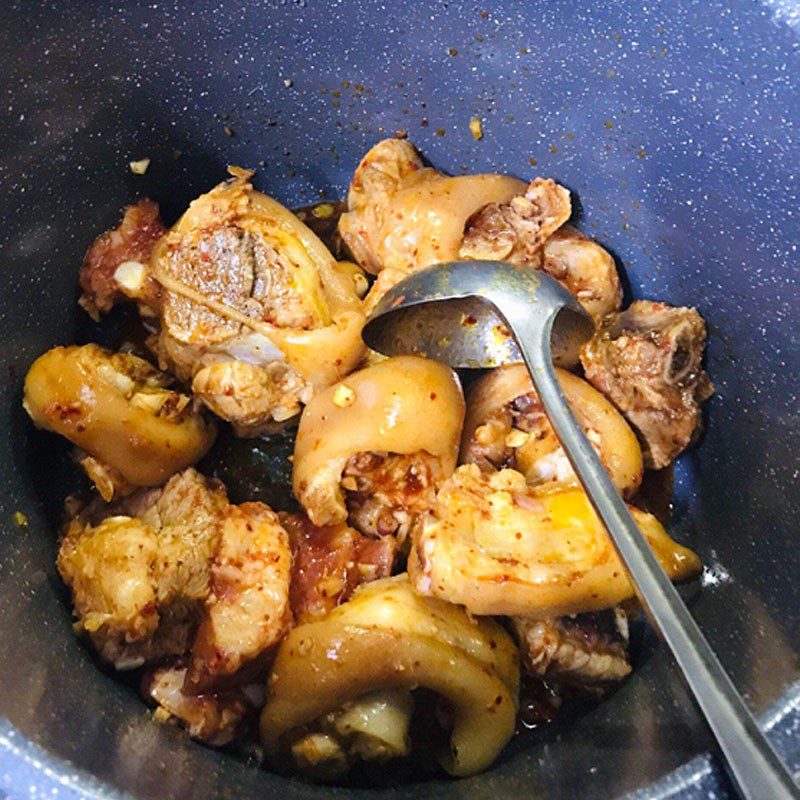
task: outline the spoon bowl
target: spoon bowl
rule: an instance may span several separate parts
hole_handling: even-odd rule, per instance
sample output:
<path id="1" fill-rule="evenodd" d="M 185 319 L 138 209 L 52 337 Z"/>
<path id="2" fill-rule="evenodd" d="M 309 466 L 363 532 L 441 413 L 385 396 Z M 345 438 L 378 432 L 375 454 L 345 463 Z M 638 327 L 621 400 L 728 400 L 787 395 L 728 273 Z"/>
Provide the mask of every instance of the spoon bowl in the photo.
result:
<path id="1" fill-rule="evenodd" d="M 535 312 L 543 318 L 553 316 L 550 340 L 552 359 L 556 366 L 570 368 L 577 364 L 581 345 L 592 335 L 594 324 L 584 309 L 558 281 L 546 274 L 500 262 L 470 261 L 439 265 L 412 274 L 387 292 L 375 308 L 363 332 L 364 340 L 371 348 L 387 355 L 416 354 L 444 362 L 455 368 L 490 368 L 524 360 L 505 315 L 513 312 L 523 318 Z"/>

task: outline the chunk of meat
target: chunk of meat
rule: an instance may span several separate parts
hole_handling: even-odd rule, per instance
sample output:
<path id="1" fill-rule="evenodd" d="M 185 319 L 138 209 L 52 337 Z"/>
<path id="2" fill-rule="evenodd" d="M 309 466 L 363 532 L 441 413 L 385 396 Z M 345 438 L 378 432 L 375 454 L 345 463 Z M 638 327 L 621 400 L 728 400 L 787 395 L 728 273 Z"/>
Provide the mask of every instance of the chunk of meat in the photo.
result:
<path id="1" fill-rule="evenodd" d="M 244 722 L 255 714 L 257 707 L 243 690 L 236 689 L 214 694 L 191 695 L 183 691 L 187 670 L 185 665 L 177 664 L 160 667 L 147 672 L 143 677 L 141 689 L 144 698 L 155 703 L 159 707 L 155 714 L 156 719 L 165 721 L 174 716 L 192 737 L 213 746 L 224 746 L 234 740 L 240 732 Z"/>
<path id="2" fill-rule="evenodd" d="M 508 633 L 494 620 L 473 618 L 461 607 L 420 597 L 404 574 L 361 585 L 350 599 L 321 619 L 298 625 L 281 644 L 268 681 L 268 698 L 259 722 L 266 758 L 273 764 L 290 764 L 291 752 L 307 731 L 318 732 L 317 721 L 333 712 L 336 738 L 302 744 L 298 754 L 306 766 L 327 761 L 324 751 L 334 756 L 339 744 L 358 733 L 373 740 L 361 754 L 394 755 L 403 753 L 412 709 L 408 692 L 423 689 L 442 698 L 449 712 L 443 724 L 451 735 L 447 746 L 437 750 L 441 765 L 455 776 L 472 775 L 489 765 L 513 734 L 519 684 L 519 653 Z"/>
<path id="3" fill-rule="evenodd" d="M 172 478 L 162 490 L 138 491 L 109 505 L 95 502 L 80 511 L 67 523 L 58 558 L 58 569 L 71 590 L 80 628 L 88 633 L 100 656 L 122 670 L 193 652 L 188 664 L 189 688 L 196 693 L 226 686 L 258 672 L 271 646 L 289 629 L 290 617 L 288 597 L 291 560 L 288 537 L 274 513 L 260 502 L 230 506 L 224 488 L 190 468 Z"/>
<path id="4" fill-rule="evenodd" d="M 485 472 L 509 467 L 522 473 L 530 485 L 577 484 L 577 478 L 548 420 L 540 400 L 531 383 L 527 369 L 521 363 L 490 370 L 471 384 L 467 400 L 468 411 L 463 431 L 460 458 L 461 463 L 475 463 Z M 557 367 L 556 376 L 578 423 L 597 452 L 615 484 L 625 497 L 634 497 L 641 482 L 643 466 L 641 448 L 635 435 L 620 413 L 604 396 L 585 381 Z"/>
<path id="5" fill-rule="evenodd" d="M 106 501 L 142 486 L 161 486 L 173 475 L 200 460 L 210 448 L 216 435 L 216 427 L 207 421 L 188 395 L 169 389 L 172 377 L 155 369 L 147 361 L 127 353 L 112 353 L 94 344 L 54 348 L 38 358 L 26 375 L 23 405 L 37 426 L 53 431 L 65 437 L 79 448 L 77 458 Z"/>
<path id="6" fill-rule="evenodd" d="M 148 198 L 144 198 L 126 208 L 122 221 L 118 227 L 100 235 L 87 251 L 79 277 L 82 294 L 79 303 L 93 318 L 98 319 L 100 313 L 108 312 L 115 303 L 127 299 L 126 293 L 114 277 L 117 267 L 126 262 L 136 262 L 147 265 L 156 241 L 167 231 L 160 219 L 158 204 Z M 152 277 L 147 277 L 145 285 L 140 293 L 152 307 L 158 307 L 159 287 Z"/>
<path id="7" fill-rule="evenodd" d="M 613 257 L 601 246 L 566 223 L 571 214 L 571 205 L 568 191 L 551 180 L 536 178 L 525 193 L 512 199 L 508 204 L 489 204 L 472 217 L 467 225 L 459 254 L 462 259 L 501 260 L 538 269 L 553 276 L 572 293 L 593 317 L 598 318 L 619 308 L 621 303 L 621 286 Z"/>
<path id="8" fill-rule="evenodd" d="M 427 167 L 407 181 L 388 206 L 380 232 L 377 261 L 382 268 L 365 299 L 365 309 L 370 313 L 388 290 L 411 271 L 440 263 L 473 258 L 500 259 L 519 242 L 520 252 L 512 260 L 536 266 L 541 257 L 538 251 L 546 236 L 570 216 L 569 192 L 550 180 L 536 179 L 526 188 L 522 181 L 499 175 L 471 175 L 449 178 Z M 471 233 L 486 230 L 486 236 Z M 512 225 L 520 229 L 518 237 Z"/>
<path id="9" fill-rule="evenodd" d="M 289 534 L 293 555 L 293 561 L 290 600 L 292 609 L 298 624 L 323 616 L 348 599 L 360 584 L 386 577 L 391 574 L 397 552 L 397 543 L 393 537 L 385 537 L 377 540 L 366 537 L 344 524 L 317 527 L 303 514 L 281 515 L 282 522 Z"/>
<path id="10" fill-rule="evenodd" d="M 520 645 L 523 666 L 530 675 L 540 679 L 553 679 L 563 684 L 590 690 L 597 690 L 624 679 L 631 671 L 627 648 L 629 638 L 626 613 L 619 607 L 609 610 L 538 620 L 521 617 L 512 618 L 512 624 Z"/>
<path id="11" fill-rule="evenodd" d="M 277 425 L 299 415 L 304 403 L 308 402 L 313 394 L 313 388 L 298 372 L 281 360 L 262 365 L 236 360 L 221 360 L 203 367 L 196 373 L 192 381 L 193 392 L 210 410 L 222 418 L 231 422 L 238 436 L 254 436 L 266 431 L 264 419 L 270 415 Z"/>
<path id="12" fill-rule="evenodd" d="M 544 244 L 542 270 L 558 280 L 571 292 L 591 316 L 596 320 L 620 308 L 622 300 L 621 284 L 613 257 L 599 244 L 568 224 L 550 236 Z"/>
<path id="13" fill-rule="evenodd" d="M 701 424 L 701 403 L 713 394 L 713 386 L 701 365 L 706 337 L 705 323 L 696 309 L 648 301 L 637 301 L 624 311 L 607 317 L 582 352 L 581 359 L 587 379 L 616 405 L 636 430 L 642 444 L 646 467 L 661 469 L 670 463 L 697 437 Z"/>
<path id="14" fill-rule="evenodd" d="M 223 511 L 219 525 L 219 540 L 210 569 L 210 596 L 206 599 L 203 618 L 194 643 L 186 687 L 194 693 L 200 693 L 223 684 L 234 676 L 241 682 L 245 666 L 248 674 L 258 673 L 273 646 L 277 644 L 290 627 L 289 587 L 292 558 L 287 534 L 274 512 L 263 504 L 250 502 L 237 506 L 229 506 Z"/>
<path id="15" fill-rule="evenodd" d="M 364 368 L 317 395 L 304 410 L 295 441 L 293 464 L 293 492 L 313 523 L 327 525 L 348 521 L 362 532 L 381 536 L 377 521 L 387 510 L 381 529 L 403 535 L 411 515 L 428 503 L 428 487 L 446 478 L 455 468 L 464 416 L 464 397 L 457 377 L 447 365 L 414 356 L 400 356 Z"/>
<path id="16" fill-rule="evenodd" d="M 137 503 L 136 493 L 113 507 L 114 512 L 138 505 L 139 517 L 103 514 L 96 506 L 84 510 L 67 523 L 57 559 L 58 570 L 71 590 L 80 628 L 88 634 L 102 658 L 120 669 L 134 668 L 170 655 L 180 655 L 189 647 L 199 623 L 202 604 L 209 592 L 210 561 L 217 544 L 217 514 L 227 502 L 224 491 L 207 483 L 195 470 L 190 469 L 173 477 L 162 490 L 144 490 L 146 501 Z"/>
<path id="17" fill-rule="evenodd" d="M 225 488 L 217 481 L 208 480 L 194 469 L 190 468 L 170 479 L 152 506 L 144 511 L 140 519 L 159 533 L 159 546 L 157 562 L 164 590 L 204 601 L 209 594 L 211 561 L 216 551 L 219 540 L 219 521 L 228 504 Z M 177 549 L 174 560 L 170 558 L 169 544 Z"/>
<path id="18" fill-rule="evenodd" d="M 165 268 L 171 276 L 188 285 L 207 297 L 248 315 L 279 326 L 308 329 L 317 326 L 319 322 L 309 306 L 308 299 L 299 294 L 293 282 L 294 269 L 290 261 L 262 238 L 238 227 L 227 225 L 200 231 L 193 237 L 172 244 L 167 250 Z M 187 298 L 171 296 L 165 308 L 163 322 L 173 337 L 186 342 L 201 340 L 208 345 L 242 333 L 242 325 L 235 320 L 224 318 L 210 308 L 193 302 Z"/>
<path id="19" fill-rule="evenodd" d="M 407 570 L 416 592 L 465 606 L 472 614 L 519 616 L 541 619 L 612 608 L 633 596 L 633 588 L 607 533 L 581 488 L 556 490 L 529 488 L 522 474 L 508 469 L 489 474 L 481 472 L 475 464 L 460 466 L 439 491 L 433 508 L 414 529 Z M 656 518 L 630 506 L 634 520 L 670 579 L 679 581 L 696 574 L 701 566 L 696 554 L 672 540 Z"/>
<path id="20" fill-rule="evenodd" d="M 296 416 L 317 389 L 333 384 L 357 365 L 365 348 L 359 334 L 365 318 L 351 268 L 341 268 L 314 233 L 286 208 L 251 187 L 248 172 L 231 167 L 233 178 L 196 199 L 153 250 L 152 269 L 162 287 L 161 324 L 155 348 L 161 365 L 189 385 L 206 406 L 231 423 L 239 435 L 257 436 Z"/>
<path id="21" fill-rule="evenodd" d="M 516 196 L 507 204 L 489 204 L 475 214 L 467 223 L 459 254 L 462 259 L 499 260 L 538 267 L 542 260 L 542 247 L 547 239 L 568 220 L 571 214 L 571 204 L 569 191 L 550 179 L 537 178 L 532 181 L 523 195 Z"/>
<path id="22" fill-rule="evenodd" d="M 352 256 L 366 271 L 381 275 L 367 298 L 367 307 L 372 308 L 385 291 L 410 271 L 457 259 L 467 221 L 481 209 L 492 204 L 505 204 L 525 192 L 525 183 L 509 176 L 485 174 L 450 177 L 430 167 L 424 167 L 410 142 L 393 139 L 379 143 L 365 156 L 354 175 L 348 200 L 348 211 L 340 218 L 339 231 Z"/>
<path id="23" fill-rule="evenodd" d="M 126 518 L 110 518 L 95 528 L 85 530 L 78 526 L 68 528 L 58 555 L 58 571 L 72 591 L 75 612 L 79 619 L 76 630 L 87 633 L 101 657 L 120 670 L 136 668 L 149 661 L 184 652 L 193 636 L 199 617 L 196 605 L 161 589 L 162 570 L 158 568 L 158 541 L 156 532 L 138 521 Z"/>
<path id="24" fill-rule="evenodd" d="M 402 543 L 407 536 L 416 519 L 432 507 L 437 489 L 447 477 L 440 459 L 422 451 L 411 454 L 400 454 L 369 451 L 357 453 L 349 458 L 343 470 L 341 484 L 344 489 L 349 521 L 356 529 L 369 536 L 377 537 L 393 535 Z"/>
<path id="25" fill-rule="evenodd" d="M 413 145 L 408 140 L 388 139 L 381 142 L 370 150 L 358 166 L 351 181 L 348 199 L 348 211 L 341 215 L 338 227 L 339 233 L 356 261 L 370 273 L 377 274 L 382 268 L 377 256 L 379 248 L 379 236 L 387 207 L 390 201 L 408 176 L 423 168 L 423 163 Z"/>

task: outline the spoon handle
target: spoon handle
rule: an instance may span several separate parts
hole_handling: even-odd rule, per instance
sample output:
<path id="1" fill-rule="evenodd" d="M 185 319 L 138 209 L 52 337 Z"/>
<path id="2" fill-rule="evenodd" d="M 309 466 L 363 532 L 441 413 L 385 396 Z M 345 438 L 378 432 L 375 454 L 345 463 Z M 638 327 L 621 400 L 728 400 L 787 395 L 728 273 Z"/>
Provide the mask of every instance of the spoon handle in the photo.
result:
<path id="1" fill-rule="evenodd" d="M 673 585 L 661 567 L 599 459 L 570 410 L 553 369 L 550 344 L 550 334 L 555 317 L 551 317 L 546 335 L 525 335 L 526 331 L 517 329 L 518 345 L 550 422 L 593 506 L 609 532 L 617 552 L 627 569 L 639 599 L 652 622 L 670 648 L 727 761 L 729 772 L 745 800 L 799 800 L 800 790 L 770 745 Z"/>

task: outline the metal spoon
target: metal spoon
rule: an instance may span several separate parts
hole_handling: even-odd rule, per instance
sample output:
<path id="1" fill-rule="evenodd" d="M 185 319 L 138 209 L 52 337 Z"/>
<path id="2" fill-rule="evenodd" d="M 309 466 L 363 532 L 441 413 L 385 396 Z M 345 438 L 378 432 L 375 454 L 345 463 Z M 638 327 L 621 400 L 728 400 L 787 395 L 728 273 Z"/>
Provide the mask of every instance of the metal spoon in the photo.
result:
<path id="1" fill-rule="evenodd" d="M 566 289 L 546 274 L 500 262 L 474 261 L 443 264 L 410 275 L 392 288 L 377 305 L 362 334 L 367 345 L 386 355 L 416 353 L 457 367 L 492 367 L 505 363 L 524 361 L 552 426 L 595 509 L 609 531 L 618 554 L 626 566 L 644 608 L 673 653 L 726 758 L 731 776 L 745 800 L 798 800 L 800 791 L 763 734 L 641 533 L 594 450 L 570 410 L 555 375 L 553 364 L 570 367 L 577 362 L 581 345 L 591 336 L 594 326 L 588 315 Z"/>

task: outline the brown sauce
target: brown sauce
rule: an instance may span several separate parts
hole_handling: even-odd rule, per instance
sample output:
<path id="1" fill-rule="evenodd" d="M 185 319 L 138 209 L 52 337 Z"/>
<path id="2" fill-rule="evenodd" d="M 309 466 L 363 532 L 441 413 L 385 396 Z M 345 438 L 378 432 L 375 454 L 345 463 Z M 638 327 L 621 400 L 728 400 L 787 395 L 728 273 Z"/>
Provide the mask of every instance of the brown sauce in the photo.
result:
<path id="1" fill-rule="evenodd" d="M 641 487 L 631 502 L 634 506 L 655 516 L 663 526 L 667 526 L 671 518 L 673 510 L 674 480 L 674 469 L 672 464 L 660 470 L 645 470 Z"/>

